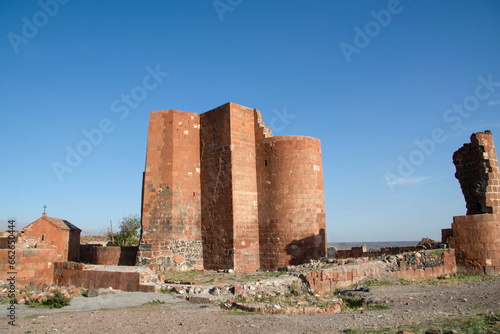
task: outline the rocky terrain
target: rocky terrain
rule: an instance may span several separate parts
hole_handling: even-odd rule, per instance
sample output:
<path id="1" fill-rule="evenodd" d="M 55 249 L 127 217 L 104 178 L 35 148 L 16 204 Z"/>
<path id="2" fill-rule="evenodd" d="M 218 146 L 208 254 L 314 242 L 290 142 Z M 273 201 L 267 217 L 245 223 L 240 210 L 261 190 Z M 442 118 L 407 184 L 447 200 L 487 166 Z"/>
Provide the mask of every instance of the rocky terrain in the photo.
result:
<path id="1" fill-rule="evenodd" d="M 359 332 L 372 332 L 376 328 L 386 328 L 385 332 L 392 332 L 388 329 L 409 329 L 411 324 L 423 323 L 424 327 L 433 325 L 437 321 L 456 319 L 465 319 L 480 314 L 493 314 L 490 318 L 493 322 L 487 331 L 493 333 L 500 332 L 500 326 L 497 320 L 500 309 L 500 277 L 460 276 L 454 278 L 421 282 L 391 282 L 376 281 L 366 282 L 364 287 L 345 289 L 340 294 L 321 296 L 318 301 L 324 298 L 337 298 L 343 301 L 342 313 L 330 314 L 307 314 L 297 315 L 252 313 L 242 312 L 222 302 L 218 303 L 199 304 L 179 298 L 177 293 L 150 293 L 111 291 L 102 290 L 98 297 L 74 297 L 70 306 L 59 309 L 32 308 L 25 305 L 17 305 L 17 327 L 8 326 L 6 319 L 0 326 L 0 332 L 9 333 L 102 333 L 111 332 L 134 333 L 334 333 L 340 333 L 349 329 L 365 329 Z M 279 276 L 262 281 L 261 285 L 266 286 L 265 290 L 272 290 L 267 282 L 281 281 Z M 228 297 L 237 298 L 232 291 L 221 291 L 221 301 Z M 287 277 L 292 285 L 297 288 L 294 278 Z M 185 294 L 191 295 L 186 289 Z M 462 332 L 457 327 L 456 332 Z"/>

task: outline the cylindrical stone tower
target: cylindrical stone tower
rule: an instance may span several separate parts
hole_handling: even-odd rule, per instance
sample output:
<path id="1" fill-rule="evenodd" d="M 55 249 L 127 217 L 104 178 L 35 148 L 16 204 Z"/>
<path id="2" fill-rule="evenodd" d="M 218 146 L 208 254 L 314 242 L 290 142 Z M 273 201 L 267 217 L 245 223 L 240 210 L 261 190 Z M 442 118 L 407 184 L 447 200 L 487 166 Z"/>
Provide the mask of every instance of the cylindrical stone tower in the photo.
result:
<path id="1" fill-rule="evenodd" d="M 320 140 L 311 137 L 295 136 L 280 136 L 262 139 L 258 147 L 256 160 L 258 180 L 259 204 L 259 232 L 261 269 L 277 269 L 283 266 L 303 263 L 311 259 L 316 259 L 326 255 L 325 217 L 324 196 L 321 149 Z"/>

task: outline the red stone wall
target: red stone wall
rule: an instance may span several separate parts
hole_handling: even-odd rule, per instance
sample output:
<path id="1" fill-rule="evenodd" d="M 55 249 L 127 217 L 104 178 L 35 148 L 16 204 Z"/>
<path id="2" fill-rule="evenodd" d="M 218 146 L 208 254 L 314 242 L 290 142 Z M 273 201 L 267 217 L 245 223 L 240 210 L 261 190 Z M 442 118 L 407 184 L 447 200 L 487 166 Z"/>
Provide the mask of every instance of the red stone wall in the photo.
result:
<path id="1" fill-rule="evenodd" d="M 234 267 L 234 239 L 232 194 L 231 143 L 230 110 L 229 103 L 207 112 L 201 115 L 201 139 L 200 143 L 201 163 L 201 186 L 202 196 L 201 200 L 202 220 L 203 254 L 205 269 L 228 269 Z"/>
<path id="2" fill-rule="evenodd" d="M 160 271 L 169 270 L 182 270 L 203 269 L 203 264 L 201 244 L 200 189 L 200 162 L 199 139 L 200 125 L 199 114 L 185 112 L 174 110 L 152 111 L 150 117 L 146 163 L 143 183 L 142 230 L 141 240 L 138 253 L 138 264 L 149 266 Z"/>
<path id="3" fill-rule="evenodd" d="M 500 175 L 497 157 L 491 132 L 487 131 L 480 133 L 476 133 L 471 136 L 471 143 L 466 144 L 453 154 L 453 161 L 456 167 L 456 177 L 459 181 L 465 198 L 467 210 L 467 215 L 481 214 L 486 213 L 500 213 Z"/>
<path id="4" fill-rule="evenodd" d="M 324 293 L 333 290 L 347 287 L 357 283 L 369 277 L 377 274 L 381 272 L 384 265 L 384 263 L 380 261 L 373 261 L 360 264 L 344 265 L 322 270 L 314 270 L 304 275 L 303 278 L 309 285 L 312 291 L 318 293 Z"/>
<path id="5" fill-rule="evenodd" d="M 54 274 L 55 282 L 60 285 L 73 285 L 77 287 L 88 288 L 106 288 L 111 287 L 118 290 L 129 291 L 156 292 L 156 285 L 141 285 L 141 274 L 138 272 L 132 272 L 97 270 L 85 270 L 85 265 L 81 263 L 69 262 L 56 262 L 54 268 Z"/>
<path id="6" fill-rule="evenodd" d="M 234 250 L 234 270 L 237 272 L 249 272 L 258 270 L 260 267 L 259 254 L 259 226 L 257 182 L 256 159 L 255 129 L 254 122 L 254 110 L 231 103 L 230 102 L 231 148 L 231 164 L 233 220 L 234 242 L 233 246 Z"/>
<path id="7" fill-rule="evenodd" d="M 15 271 L 16 283 L 22 286 L 26 286 L 31 282 L 35 282 L 35 284 L 45 284 L 49 285 L 53 283 L 54 269 L 54 259 L 56 256 L 56 248 L 46 249 L 40 249 L 36 248 L 28 249 L 20 249 L 18 247 L 15 251 L 15 270 L 10 269 L 9 256 L 13 253 L 9 253 L 9 249 L 0 249 L 0 280 L 7 282 L 7 279 L 11 276 L 10 272 Z"/>
<path id="8" fill-rule="evenodd" d="M 276 269 L 282 266 L 304 263 L 310 259 L 316 259 L 326 255 L 325 214 L 321 152 L 320 141 L 314 138 L 297 136 L 269 137 L 261 141 L 257 154 L 257 167 L 259 194 L 259 219 L 260 247 L 261 267 L 268 269 Z"/>
<path id="9" fill-rule="evenodd" d="M 400 260 L 398 260 L 398 265 L 393 273 L 401 278 L 409 280 L 418 280 L 442 277 L 447 277 L 450 275 L 457 273 L 457 267 L 455 257 L 455 253 L 453 249 L 444 251 L 438 250 L 420 253 L 422 257 L 407 256 Z"/>
<path id="10" fill-rule="evenodd" d="M 482 214 L 478 215 L 455 216 L 452 226 L 453 235 L 450 241 L 450 247 L 455 248 L 457 260 L 457 262 L 462 272 L 477 273 L 492 275 L 500 274 L 500 214 Z"/>
<path id="11" fill-rule="evenodd" d="M 449 276 L 457 272 L 454 250 L 443 250 L 438 253 L 431 251 L 420 253 L 421 257 L 417 257 L 412 253 L 404 254 L 398 262 L 391 264 L 381 261 L 372 261 L 361 263 L 337 266 L 320 270 L 314 270 L 302 275 L 302 279 L 309 285 L 313 292 L 320 293 L 324 293 L 333 290 L 347 287 L 368 279 L 373 276 L 389 269 L 392 273 L 401 278 L 409 280 L 419 280 Z"/>
<path id="12" fill-rule="evenodd" d="M 67 259 L 69 261 L 76 261 L 76 262 L 80 261 L 80 232 L 74 231 L 70 231 L 69 234 L 68 256 Z"/>
<path id="13" fill-rule="evenodd" d="M 138 247 L 104 247 L 100 245 L 81 245 L 80 250 L 81 258 L 81 262 L 90 264 L 107 265 L 115 265 L 132 266 L 136 264 L 137 251 Z"/>

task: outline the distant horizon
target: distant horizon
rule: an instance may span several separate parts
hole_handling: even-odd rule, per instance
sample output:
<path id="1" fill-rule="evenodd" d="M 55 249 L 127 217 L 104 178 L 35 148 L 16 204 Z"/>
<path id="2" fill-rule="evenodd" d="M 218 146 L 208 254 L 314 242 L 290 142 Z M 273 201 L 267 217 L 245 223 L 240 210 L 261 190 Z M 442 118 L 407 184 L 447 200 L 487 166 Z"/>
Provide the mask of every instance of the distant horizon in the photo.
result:
<path id="1" fill-rule="evenodd" d="M 399 247 L 416 246 L 421 240 L 410 241 L 353 241 L 331 242 L 327 242 L 327 247 L 334 247 L 341 250 L 350 249 L 353 247 L 359 247 L 365 245 L 369 249 L 373 249 L 378 250 L 383 247 Z"/>
<path id="2" fill-rule="evenodd" d="M 399 243 L 397 242 L 404 243 L 417 243 L 421 240 L 384 240 L 366 241 L 362 241 L 352 240 L 348 241 L 344 240 L 340 241 L 329 241 L 327 238 L 327 245 L 330 246 L 333 244 L 351 243 L 360 244 L 383 243 Z M 98 229 L 90 229 L 78 227 L 82 229 L 81 236 L 93 236 L 106 235 L 106 233 Z M 3 232 L 7 230 L 8 221 L 0 220 L 0 232 Z M 16 221 L 16 230 L 22 230 L 23 227 L 31 223 L 20 223 Z M 34 221 L 39 218 L 38 216 Z"/>

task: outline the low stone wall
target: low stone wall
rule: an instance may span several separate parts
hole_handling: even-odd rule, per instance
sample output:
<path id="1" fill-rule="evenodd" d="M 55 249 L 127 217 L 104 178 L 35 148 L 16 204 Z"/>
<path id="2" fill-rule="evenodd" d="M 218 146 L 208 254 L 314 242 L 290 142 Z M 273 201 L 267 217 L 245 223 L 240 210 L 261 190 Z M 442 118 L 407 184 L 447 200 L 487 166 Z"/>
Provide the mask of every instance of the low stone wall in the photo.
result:
<path id="1" fill-rule="evenodd" d="M 381 261 L 372 261 L 359 264 L 351 264 L 333 267 L 320 270 L 314 270 L 308 273 L 299 276 L 308 283 L 311 290 L 317 293 L 322 293 L 356 284 L 364 279 L 382 272 L 387 266 L 387 264 Z"/>
<path id="2" fill-rule="evenodd" d="M 322 308 L 318 307 L 306 307 L 292 308 L 272 309 L 261 307 L 255 307 L 244 305 L 244 304 L 230 299 L 226 302 L 231 305 L 232 308 L 248 312 L 260 312 L 270 314 L 285 314 L 289 315 L 296 314 L 335 314 L 341 312 L 342 300 L 340 300 L 336 303 L 334 303 L 327 307 Z"/>
<path id="3" fill-rule="evenodd" d="M 100 245 L 95 245 L 90 244 L 86 245 L 80 245 L 80 258 L 81 262 L 90 264 L 107 265 L 113 265 L 134 266 L 136 263 L 137 251 L 138 247 L 104 247 Z"/>
<path id="4" fill-rule="evenodd" d="M 7 280 L 13 276 L 15 276 L 16 285 L 24 286 L 32 282 L 36 284 L 45 284 L 49 285 L 53 283 L 54 271 L 54 260 L 56 251 L 54 248 L 48 249 L 42 249 L 33 248 L 29 249 L 16 249 L 12 250 L 8 249 L 0 249 L 0 280 L 7 282 Z M 15 251 L 15 261 L 13 269 L 9 261 L 9 256 L 12 256 L 12 251 Z"/>
<path id="5" fill-rule="evenodd" d="M 388 256 L 383 260 L 370 261 L 366 262 L 350 264 L 317 270 L 313 270 L 300 276 L 309 286 L 312 291 L 318 293 L 322 293 L 337 289 L 344 288 L 358 283 L 373 276 L 383 272 L 391 272 L 401 278 L 408 279 L 422 279 L 435 278 L 453 274 L 457 272 L 454 250 L 452 249 L 434 250 Z"/>
<path id="6" fill-rule="evenodd" d="M 55 282 L 59 285 L 73 285 L 77 287 L 88 288 L 106 288 L 111 287 L 118 290 L 128 291 L 156 292 L 156 285 L 145 285 L 141 284 L 141 273 L 136 271 L 97 270 L 85 270 L 85 264 L 73 262 L 56 262 L 54 266 L 54 274 Z"/>
<path id="7" fill-rule="evenodd" d="M 341 259 L 352 258 L 358 258 L 362 257 L 375 258 L 380 256 L 401 254 L 401 253 L 418 251 L 426 249 L 422 246 L 418 246 L 396 247 L 384 247 L 379 250 L 367 250 L 365 245 L 357 247 L 353 247 L 349 250 L 337 250 L 333 257 Z"/>
<path id="8" fill-rule="evenodd" d="M 424 252 L 419 252 L 411 254 L 405 254 L 401 259 L 396 258 L 394 267 L 392 268 L 395 275 L 403 279 L 412 280 L 414 279 L 419 280 L 448 276 L 457 273 L 457 269 L 454 249 L 448 250 L 440 250 Z"/>

